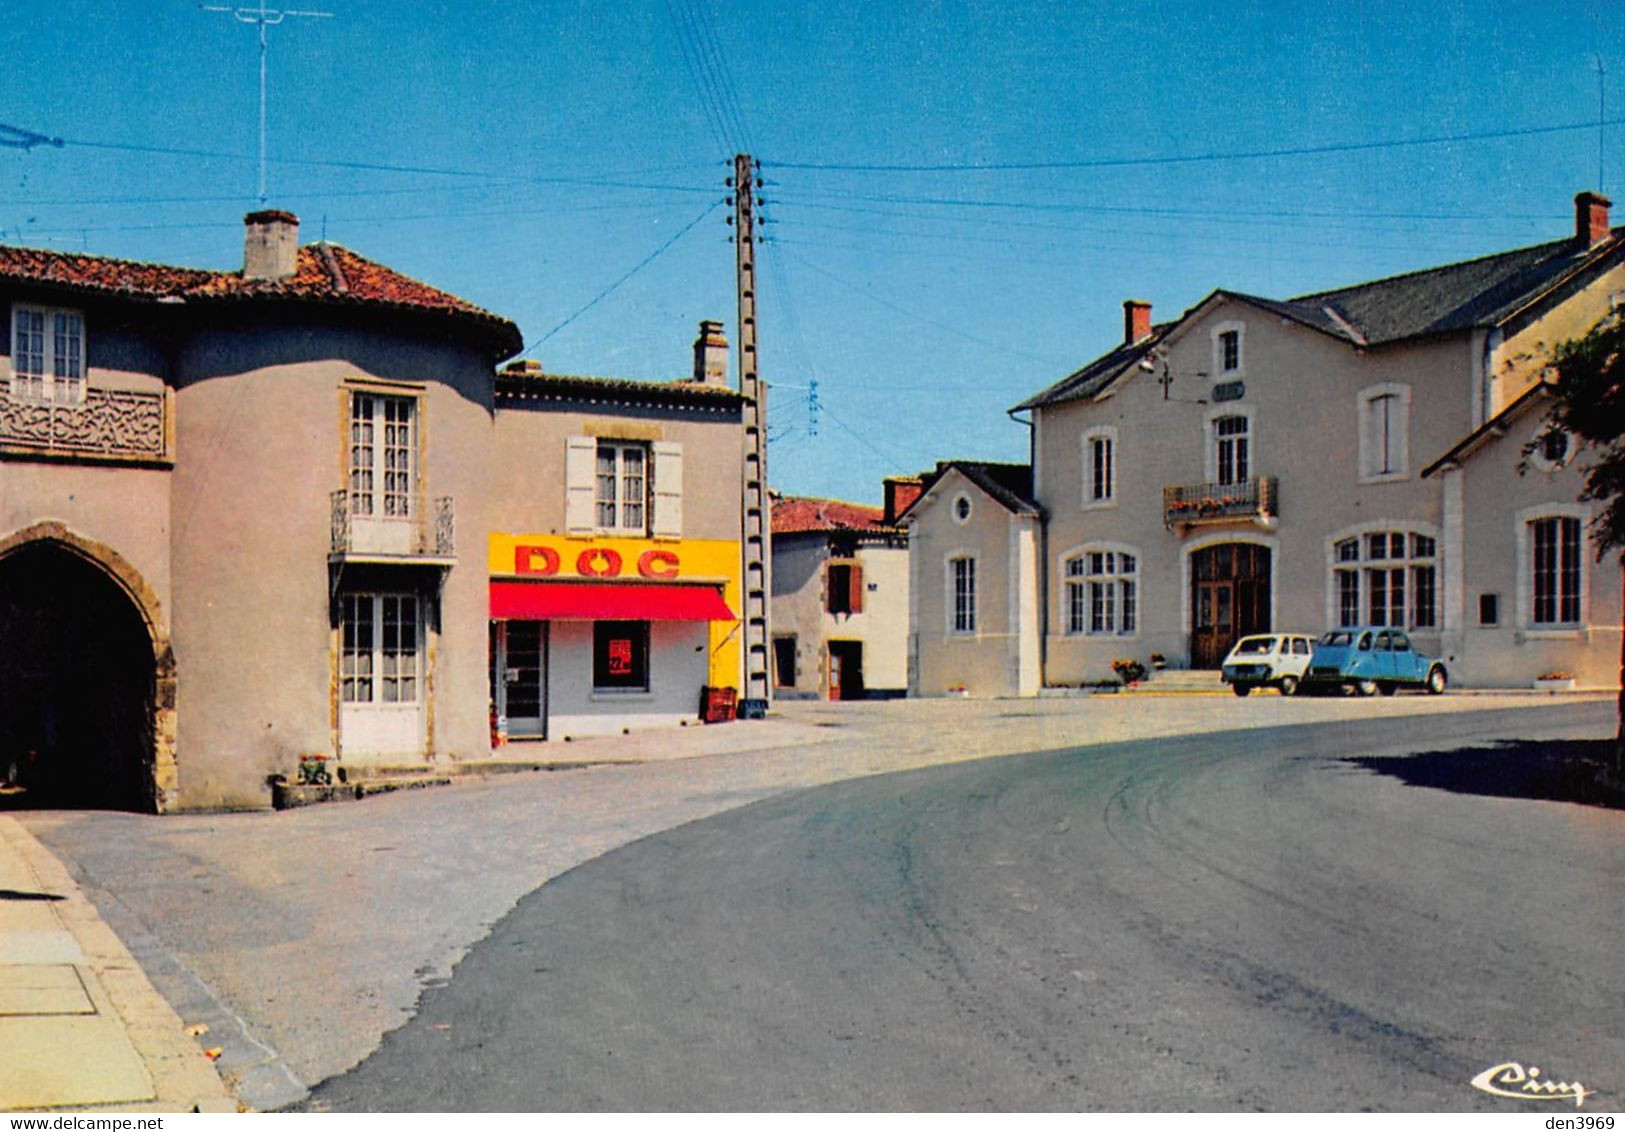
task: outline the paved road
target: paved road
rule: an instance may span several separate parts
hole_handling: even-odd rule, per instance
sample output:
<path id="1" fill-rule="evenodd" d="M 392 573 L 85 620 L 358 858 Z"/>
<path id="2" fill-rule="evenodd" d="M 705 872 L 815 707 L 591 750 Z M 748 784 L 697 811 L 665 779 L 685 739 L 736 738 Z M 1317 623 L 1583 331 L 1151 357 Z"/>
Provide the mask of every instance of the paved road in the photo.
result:
<path id="1" fill-rule="evenodd" d="M 1123 738 L 1206 735 L 1240 728 L 1409 717 L 1354 746 L 1385 752 L 1490 737 L 1597 736 L 1612 733 L 1612 701 L 1537 701 L 1528 696 L 1460 697 L 1365 700 L 1098 697 L 1083 701 L 908 701 L 880 704 L 783 704 L 779 720 L 605 742 L 613 754 L 657 760 L 639 765 L 513 777 L 283 814 L 180 815 L 155 819 L 126 814 L 25 814 L 25 822 L 68 866 L 179 1013 L 212 1026 L 204 1043 L 225 1046 L 224 1076 L 254 1108 L 297 1102 L 308 1087 L 355 1067 L 413 1015 L 421 994 L 450 977 L 454 965 L 528 894 L 584 863 L 649 835 L 686 836 L 691 823 L 819 784 L 1026 751 L 1066 749 Z M 1372 792 L 1428 813 L 1472 803 L 1469 815 L 1545 813 L 1405 788 L 1354 771 L 1355 801 L 1367 805 Z M 1185 751 L 1183 744 L 1149 746 L 1121 771 L 1129 779 Z M 1344 753 L 1341 731 L 1303 732 L 1299 754 Z M 1223 784 L 1220 797 L 1245 788 L 1239 781 Z M 591 743 L 570 749 L 597 758 Z"/>
<path id="2" fill-rule="evenodd" d="M 1585 807 L 1461 796 L 1403 786 L 1332 758 L 1426 747 L 1496 728 L 1460 718 L 1338 724 L 1105 746 L 864 779 L 774 799 L 648 838 L 571 871 L 522 901 L 366 1063 L 315 1090 L 310 1107 L 349 1110 L 805 1109 L 1518 1110 L 1468 1087 L 1475 1074 L 1515 1059 L 1602 1091 L 1587 1107 L 1612 1111 L 1625 1084 L 1625 982 L 1616 947 L 1625 915 L 1625 815 Z M 1536 713 L 1494 725 L 1544 723 Z"/>

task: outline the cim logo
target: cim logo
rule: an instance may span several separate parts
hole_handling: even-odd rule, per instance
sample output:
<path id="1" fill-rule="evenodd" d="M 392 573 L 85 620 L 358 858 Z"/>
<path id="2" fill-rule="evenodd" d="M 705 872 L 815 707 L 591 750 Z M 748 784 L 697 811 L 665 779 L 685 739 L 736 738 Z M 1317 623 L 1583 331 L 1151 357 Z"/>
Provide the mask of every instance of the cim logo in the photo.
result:
<path id="1" fill-rule="evenodd" d="M 579 552 L 573 560 L 574 574 L 588 578 L 614 578 L 622 576 L 625 564 L 622 554 L 611 548 L 589 546 Z M 559 551 L 549 546 L 519 545 L 515 547 L 514 568 L 516 574 L 537 577 L 551 577 L 559 574 L 563 563 Z M 680 557 L 674 550 L 650 549 L 638 555 L 635 567 L 638 575 L 646 579 L 665 580 L 676 578 L 680 572 Z"/>

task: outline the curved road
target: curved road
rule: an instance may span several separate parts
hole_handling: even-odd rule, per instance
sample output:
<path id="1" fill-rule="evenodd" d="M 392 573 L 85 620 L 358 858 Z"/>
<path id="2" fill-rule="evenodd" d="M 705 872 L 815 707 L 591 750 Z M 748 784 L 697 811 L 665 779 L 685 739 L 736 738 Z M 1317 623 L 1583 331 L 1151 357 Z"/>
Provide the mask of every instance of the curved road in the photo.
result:
<path id="1" fill-rule="evenodd" d="M 1468 1085 L 1483 1069 L 1512 1060 L 1598 1091 L 1582 1112 L 1613 1111 L 1625 1082 L 1625 981 L 1616 946 L 1625 915 L 1625 814 L 1580 806 L 1467 796 L 1409 787 L 1344 763 L 1342 757 L 1455 745 L 1475 724 L 1459 716 L 1272 729 L 1086 748 L 855 780 L 757 803 L 647 838 L 574 869 L 523 899 L 361 1066 L 316 1088 L 307 1105 L 318 1110 L 840 1109 L 1487 1110 L 1576 1115 L 1574 1105 L 1495 1099 Z"/>

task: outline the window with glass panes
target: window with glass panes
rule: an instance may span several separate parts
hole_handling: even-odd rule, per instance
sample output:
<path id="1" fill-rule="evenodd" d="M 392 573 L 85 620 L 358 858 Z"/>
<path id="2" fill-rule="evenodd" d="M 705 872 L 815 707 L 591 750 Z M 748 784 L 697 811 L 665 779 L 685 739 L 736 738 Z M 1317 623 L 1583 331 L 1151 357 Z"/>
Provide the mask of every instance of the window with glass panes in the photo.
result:
<path id="1" fill-rule="evenodd" d="M 342 701 L 351 704 L 402 704 L 418 702 L 421 693 L 420 662 L 421 629 L 418 597 L 410 594 L 351 594 L 344 595 L 342 604 L 340 689 Z"/>
<path id="2" fill-rule="evenodd" d="M 1213 423 L 1215 449 L 1216 482 L 1222 485 L 1243 484 L 1250 476 L 1250 423 L 1248 417 L 1241 415 L 1219 416 Z"/>
<path id="3" fill-rule="evenodd" d="M 1349 627 L 1363 624 L 1419 629 L 1437 628 L 1438 606 L 1437 539 L 1416 532 L 1378 531 L 1342 539 L 1334 545 L 1333 579 L 1338 626 Z"/>
<path id="4" fill-rule="evenodd" d="M 1553 516 L 1534 519 L 1529 524 L 1533 557 L 1532 568 L 1532 622 L 1537 625 L 1572 625 L 1580 622 L 1581 565 L 1580 560 L 1580 519 L 1568 516 Z"/>
<path id="5" fill-rule="evenodd" d="M 642 534 L 646 530 L 648 502 L 648 446 L 640 443 L 600 441 L 597 448 L 596 491 L 597 525 L 602 530 Z"/>
<path id="6" fill-rule="evenodd" d="M 84 323 L 81 312 L 17 304 L 13 309 L 11 347 L 13 395 L 21 398 L 79 404 L 85 399 Z"/>
<path id="7" fill-rule="evenodd" d="M 401 519 L 412 517 L 414 492 L 416 402 L 412 398 L 356 392 L 352 395 L 350 450 L 350 505 L 352 515 Z"/>
<path id="8" fill-rule="evenodd" d="M 976 563 L 973 557 L 958 557 L 950 560 L 950 572 L 952 588 L 952 603 L 950 611 L 950 628 L 957 633 L 975 633 L 977 625 L 976 596 Z"/>
<path id="9" fill-rule="evenodd" d="M 1070 634 L 1105 635 L 1130 635 L 1137 630 L 1137 559 L 1135 555 L 1119 551 L 1086 551 L 1069 558 L 1064 565 L 1066 630 Z"/>
<path id="10" fill-rule="evenodd" d="M 1114 496 L 1114 440 L 1110 434 L 1102 433 L 1088 437 L 1086 441 L 1086 457 L 1088 464 L 1085 503 L 1090 504 L 1110 502 Z"/>

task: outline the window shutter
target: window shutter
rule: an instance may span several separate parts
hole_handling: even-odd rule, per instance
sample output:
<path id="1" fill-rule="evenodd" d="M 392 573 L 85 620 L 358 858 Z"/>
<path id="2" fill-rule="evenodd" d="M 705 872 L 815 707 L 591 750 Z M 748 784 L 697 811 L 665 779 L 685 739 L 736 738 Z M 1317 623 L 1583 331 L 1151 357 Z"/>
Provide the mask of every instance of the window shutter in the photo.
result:
<path id="1" fill-rule="evenodd" d="M 565 466 L 566 495 L 565 506 L 565 527 L 568 534 L 591 534 L 596 528 L 595 516 L 597 441 L 594 437 L 572 436 L 567 438 L 567 448 Z"/>
<path id="2" fill-rule="evenodd" d="M 682 444 L 675 442 L 657 441 L 652 444 L 653 464 L 653 512 L 652 533 L 654 537 L 681 538 L 683 523 L 682 511 L 683 467 Z"/>
<path id="3" fill-rule="evenodd" d="M 849 611 L 853 614 L 861 613 L 863 608 L 863 574 L 861 565 L 854 564 L 850 567 L 849 576 Z"/>

